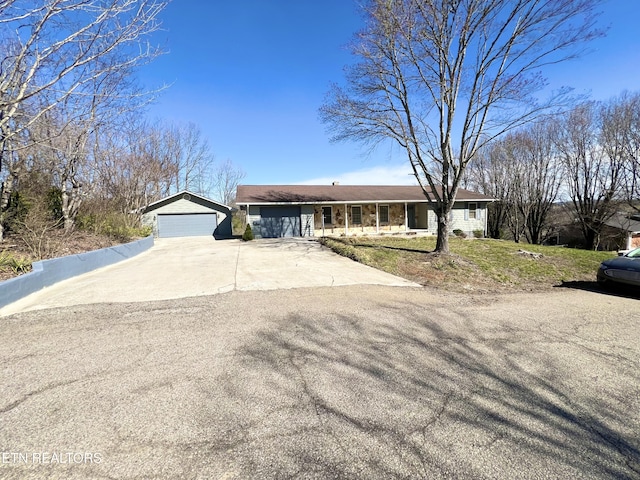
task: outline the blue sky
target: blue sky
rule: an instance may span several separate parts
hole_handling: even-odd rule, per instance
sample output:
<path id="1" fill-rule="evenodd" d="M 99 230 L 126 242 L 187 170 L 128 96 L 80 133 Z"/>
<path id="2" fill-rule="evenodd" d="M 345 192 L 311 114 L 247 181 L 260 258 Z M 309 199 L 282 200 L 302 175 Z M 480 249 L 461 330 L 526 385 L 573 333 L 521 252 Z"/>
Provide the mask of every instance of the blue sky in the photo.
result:
<path id="1" fill-rule="evenodd" d="M 154 37 L 169 52 L 141 71 L 141 81 L 148 87 L 171 84 L 149 111 L 150 117 L 179 122 L 194 122 L 200 127 L 218 161 L 229 159 L 247 173 L 243 184 L 329 183 L 335 179 L 344 184 L 413 184 L 403 153 L 389 145 L 370 153 L 357 143 L 332 144 L 323 124 L 318 120 L 318 111 L 331 83 L 343 80 L 343 67 L 353 60 L 345 47 L 362 24 L 356 0 L 174 0 L 162 14 L 163 30 Z M 591 52 L 579 59 L 545 72 L 552 87 L 569 86 L 598 100 L 610 98 L 625 90 L 640 91 L 640 0 L 610 0 L 602 3 L 600 25 L 609 27 L 608 36 L 590 44 Z"/>

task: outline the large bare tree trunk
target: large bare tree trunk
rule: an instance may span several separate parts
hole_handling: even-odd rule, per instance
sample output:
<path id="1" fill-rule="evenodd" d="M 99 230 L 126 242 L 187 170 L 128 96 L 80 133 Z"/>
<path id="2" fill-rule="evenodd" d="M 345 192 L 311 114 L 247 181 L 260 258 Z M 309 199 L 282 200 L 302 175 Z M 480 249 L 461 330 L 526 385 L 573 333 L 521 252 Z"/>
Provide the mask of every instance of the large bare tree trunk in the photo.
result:
<path id="1" fill-rule="evenodd" d="M 0 192 L 0 242 L 4 242 L 4 236 L 6 228 L 7 215 L 11 197 L 16 187 L 18 178 L 21 170 L 18 165 L 20 164 L 10 163 L 11 167 L 4 180 L 1 185 Z"/>
<path id="2" fill-rule="evenodd" d="M 80 189 L 73 186 L 70 191 L 66 189 L 62 190 L 61 196 L 62 200 L 62 212 L 64 223 L 64 228 L 66 232 L 72 231 L 75 226 L 76 218 L 80 207 L 82 203 L 82 199 Z"/>
<path id="3" fill-rule="evenodd" d="M 449 213 L 437 213 L 437 229 L 436 252 L 449 253 Z"/>
<path id="4" fill-rule="evenodd" d="M 5 230 L 6 216 L 12 189 L 12 180 L 10 175 L 2 184 L 2 189 L 0 197 L 0 242 L 4 242 L 4 234 Z"/>

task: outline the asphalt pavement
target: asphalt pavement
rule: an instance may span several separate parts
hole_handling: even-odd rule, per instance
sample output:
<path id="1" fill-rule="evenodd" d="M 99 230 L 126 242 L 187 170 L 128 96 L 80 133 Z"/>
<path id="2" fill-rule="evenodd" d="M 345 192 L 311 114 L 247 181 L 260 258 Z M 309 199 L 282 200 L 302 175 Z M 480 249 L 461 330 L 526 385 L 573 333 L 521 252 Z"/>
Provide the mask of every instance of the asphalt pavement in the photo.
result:
<path id="1" fill-rule="evenodd" d="M 640 324 L 637 300 L 565 288 L 540 294 L 486 295 L 367 285 L 276 290 L 232 291 L 208 296 L 137 303 L 107 303 L 38 310 L 0 318 L 3 340 L 0 344 L 0 479 L 125 479 L 280 479 L 285 478 L 412 479 L 416 478 L 505 479 L 640 479 Z"/>

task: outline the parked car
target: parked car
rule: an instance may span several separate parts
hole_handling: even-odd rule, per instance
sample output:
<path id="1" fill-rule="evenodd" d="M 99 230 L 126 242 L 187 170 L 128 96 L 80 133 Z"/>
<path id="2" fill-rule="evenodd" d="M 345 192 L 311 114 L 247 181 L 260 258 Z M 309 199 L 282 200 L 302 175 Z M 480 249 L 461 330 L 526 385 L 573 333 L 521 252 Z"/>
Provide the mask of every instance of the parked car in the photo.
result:
<path id="1" fill-rule="evenodd" d="M 620 256 L 602 262 L 597 273 L 597 280 L 600 285 L 605 286 L 617 284 L 640 287 L 640 248 L 636 248 Z"/>

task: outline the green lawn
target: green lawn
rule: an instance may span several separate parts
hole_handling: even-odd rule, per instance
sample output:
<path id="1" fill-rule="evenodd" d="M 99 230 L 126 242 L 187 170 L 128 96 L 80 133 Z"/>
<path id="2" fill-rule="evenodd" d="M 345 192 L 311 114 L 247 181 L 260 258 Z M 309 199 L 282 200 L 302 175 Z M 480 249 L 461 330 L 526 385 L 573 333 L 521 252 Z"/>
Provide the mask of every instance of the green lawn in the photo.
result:
<path id="1" fill-rule="evenodd" d="M 394 236 L 390 237 L 367 237 L 327 238 L 322 241 L 334 251 L 360 262 L 426 285 L 442 286 L 463 285 L 473 289 L 496 288 L 535 289 L 549 287 L 565 282 L 594 281 L 598 266 L 602 260 L 616 256 L 614 252 L 599 252 L 566 248 L 532 245 L 492 239 L 450 239 L 450 255 L 437 255 L 432 253 L 435 247 L 435 237 Z M 530 255 L 518 254 L 519 250 L 542 254 L 538 259 Z"/>

